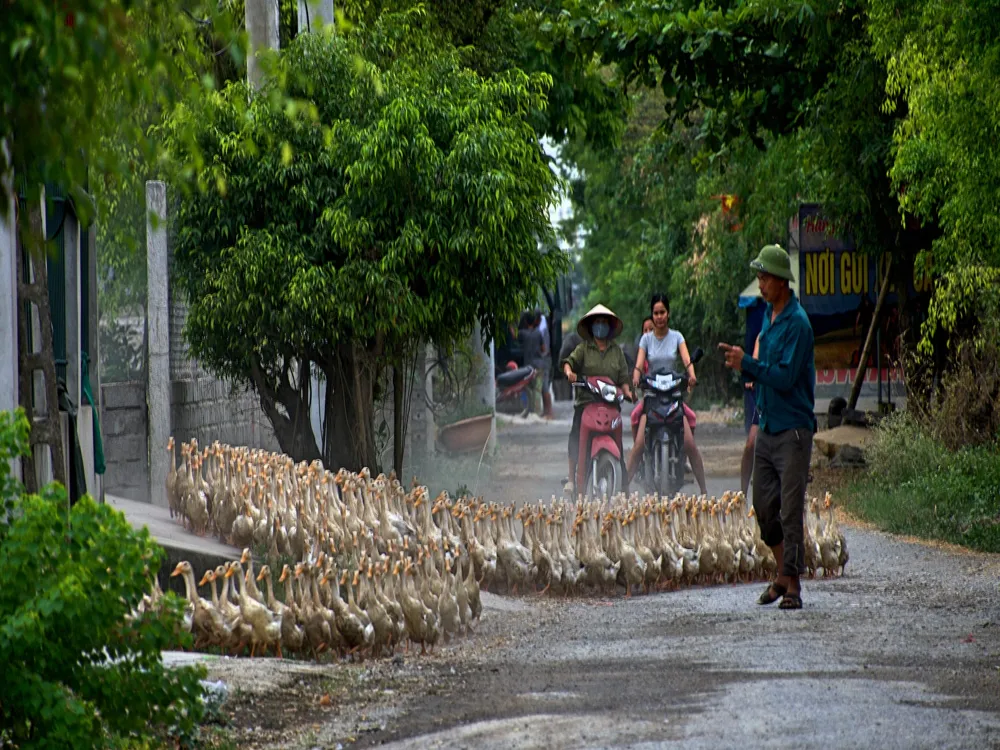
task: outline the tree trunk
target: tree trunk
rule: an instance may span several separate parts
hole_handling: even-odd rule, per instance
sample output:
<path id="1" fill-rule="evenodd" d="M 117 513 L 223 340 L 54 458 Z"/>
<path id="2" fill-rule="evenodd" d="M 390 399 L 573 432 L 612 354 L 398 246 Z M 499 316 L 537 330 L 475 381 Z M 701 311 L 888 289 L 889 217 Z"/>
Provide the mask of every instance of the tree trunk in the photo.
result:
<path id="1" fill-rule="evenodd" d="M 343 468 L 353 472 L 366 467 L 375 474 L 380 469 L 375 442 L 375 410 L 374 405 L 375 361 L 372 355 L 352 343 L 345 343 L 338 346 L 336 358 L 325 372 L 327 377 L 326 404 L 326 443 L 324 447 L 324 461 L 329 469 L 336 470 Z"/>
<path id="2" fill-rule="evenodd" d="M 251 364 L 251 377 L 262 408 L 273 428 L 281 450 L 296 461 L 311 461 L 322 457 L 310 422 L 310 389 L 311 369 L 309 361 L 301 364 L 297 368 L 297 389 L 289 385 L 288 374 L 292 365 L 287 366 L 277 386 L 269 382 L 258 362 L 254 360 Z M 278 407 L 279 403 L 284 409 L 284 414 Z"/>
<path id="3" fill-rule="evenodd" d="M 393 386 L 393 460 L 394 468 L 397 478 L 401 478 L 403 465 L 405 447 L 404 418 L 404 382 L 403 371 L 401 365 L 397 365 L 392 368 Z"/>

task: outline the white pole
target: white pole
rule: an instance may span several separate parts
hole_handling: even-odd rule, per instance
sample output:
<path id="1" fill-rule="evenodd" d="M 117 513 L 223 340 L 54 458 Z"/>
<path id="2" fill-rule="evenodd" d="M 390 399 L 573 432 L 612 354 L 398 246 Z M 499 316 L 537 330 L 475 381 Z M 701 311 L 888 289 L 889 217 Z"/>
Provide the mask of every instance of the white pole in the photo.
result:
<path id="1" fill-rule="evenodd" d="M 147 366 L 147 392 L 149 475 L 149 499 L 154 505 L 167 506 L 165 484 L 168 468 L 167 442 L 170 431 L 169 313 L 168 306 L 169 271 L 168 264 L 166 184 L 161 181 L 146 181 L 147 237 L 147 319 L 148 335 Z"/>
<path id="2" fill-rule="evenodd" d="M 280 45 L 279 34 L 279 12 L 277 0 L 245 0 L 245 17 L 249 40 L 249 47 L 247 59 L 248 80 L 252 89 L 256 90 L 260 88 L 264 81 L 264 73 L 256 57 L 256 52 L 263 48 L 278 50 Z"/>
<path id="3" fill-rule="evenodd" d="M 319 30 L 322 26 L 333 25 L 335 18 L 333 0 L 298 0 L 298 34 Z"/>

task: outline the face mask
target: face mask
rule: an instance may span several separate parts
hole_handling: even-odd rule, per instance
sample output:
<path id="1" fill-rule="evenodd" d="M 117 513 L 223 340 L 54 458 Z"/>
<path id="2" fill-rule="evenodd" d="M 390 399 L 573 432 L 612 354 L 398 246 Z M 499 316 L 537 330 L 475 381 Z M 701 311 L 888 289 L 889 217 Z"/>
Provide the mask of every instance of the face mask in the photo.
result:
<path id="1" fill-rule="evenodd" d="M 610 333 L 610 324 L 605 321 L 596 321 L 591 327 L 591 334 L 597 339 L 607 339 Z"/>

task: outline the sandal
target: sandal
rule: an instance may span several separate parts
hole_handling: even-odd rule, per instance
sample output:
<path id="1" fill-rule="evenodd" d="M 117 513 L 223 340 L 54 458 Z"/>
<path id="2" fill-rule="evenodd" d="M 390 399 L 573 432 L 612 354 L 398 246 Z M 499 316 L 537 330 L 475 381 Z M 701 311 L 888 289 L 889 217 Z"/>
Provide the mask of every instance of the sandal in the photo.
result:
<path id="1" fill-rule="evenodd" d="M 784 595 L 779 605 L 779 609 L 786 610 L 793 610 L 802 609 L 803 603 L 800 594 L 788 592 Z"/>
<path id="2" fill-rule="evenodd" d="M 787 589 L 785 586 L 775 583 L 771 583 L 765 591 L 760 596 L 756 602 L 760 605 L 769 605 L 785 596 Z"/>

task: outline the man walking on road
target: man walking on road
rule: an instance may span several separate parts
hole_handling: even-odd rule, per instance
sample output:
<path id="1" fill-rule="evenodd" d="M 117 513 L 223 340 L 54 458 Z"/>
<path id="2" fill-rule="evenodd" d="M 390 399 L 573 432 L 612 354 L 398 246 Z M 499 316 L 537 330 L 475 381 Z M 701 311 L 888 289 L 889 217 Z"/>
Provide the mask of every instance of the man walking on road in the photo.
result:
<path id="1" fill-rule="evenodd" d="M 766 245 L 750 265 L 757 275 L 761 296 L 767 304 L 759 340 L 759 358 L 748 356 L 741 347 L 720 343 L 728 368 L 742 372 L 758 386 L 759 429 L 756 442 L 753 482 L 753 504 L 763 540 L 772 549 L 779 566 L 779 574 L 757 601 L 768 605 L 781 598 L 780 609 L 802 609 L 800 578 L 805 569 L 803 514 L 813 435 L 816 429 L 814 402 L 815 372 L 813 331 L 807 315 L 790 288 L 792 273 L 789 255 L 779 245 Z"/>

